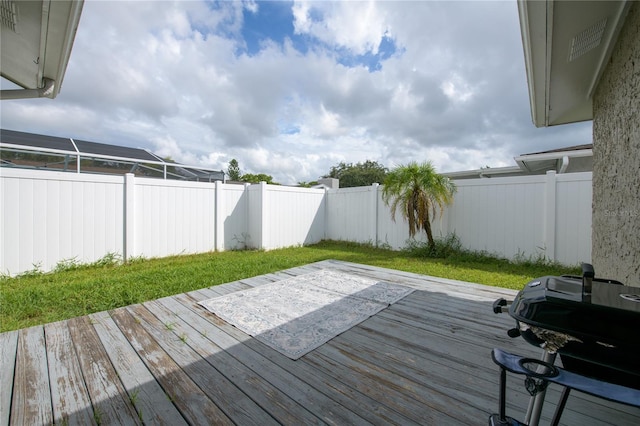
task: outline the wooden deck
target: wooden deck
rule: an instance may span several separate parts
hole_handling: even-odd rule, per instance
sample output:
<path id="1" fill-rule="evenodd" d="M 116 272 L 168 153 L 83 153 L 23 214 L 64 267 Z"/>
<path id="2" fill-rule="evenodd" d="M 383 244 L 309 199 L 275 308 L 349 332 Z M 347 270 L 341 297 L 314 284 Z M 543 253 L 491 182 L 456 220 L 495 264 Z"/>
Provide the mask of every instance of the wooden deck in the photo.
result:
<path id="1" fill-rule="evenodd" d="M 498 297 L 514 297 L 512 291 L 336 261 L 327 261 L 101 313 L 0 334 L 0 424 L 34 425 L 45 424 L 223 424 L 258 425 L 355 424 L 486 425 L 489 414 L 497 411 L 498 367 L 491 361 L 490 350 L 495 347 L 538 358 L 540 353 L 521 339 L 509 339 L 505 332 L 515 324 L 507 315 L 494 315 L 490 304 Z M 295 361 L 284 356 L 210 314 L 196 304 L 199 300 L 320 269 L 328 268 L 416 287 L 416 292 Z M 566 425 L 640 425 L 640 410 L 572 392 L 562 419 Z M 509 376 L 507 413 L 523 421 L 528 398 L 520 377 Z M 541 423 L 549 422 L 560 392 L 551 385 Z"/>

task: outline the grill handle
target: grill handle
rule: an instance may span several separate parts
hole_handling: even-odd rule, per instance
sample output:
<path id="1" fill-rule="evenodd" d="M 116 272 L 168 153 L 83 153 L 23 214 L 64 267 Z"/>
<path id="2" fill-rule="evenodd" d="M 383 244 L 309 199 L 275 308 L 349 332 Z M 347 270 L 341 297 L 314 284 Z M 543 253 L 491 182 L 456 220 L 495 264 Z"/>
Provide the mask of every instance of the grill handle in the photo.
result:
<path id="1" fill-rule="evenodd" d="M 582 271 L 582 302 L 590 302 L 591 298 L 592 288 L 592 280 L 594 279 L 595 275 L 594 269 L 592 265 L 587 263 L 581 263 Z"/>
<path id="2" fill-rule="evenodd" d="M 506 299 L 502 298 L 499 298 L 493 302 L 493 311 L 495 314 L 499 314 L 504 312 L 503 308 L 507 309 L 509 304 Z"/>
<path id="3" fill-rule="evenodd" d="M 521 334 L 520 330 L 517 328 L 512 328 L 507 331 L 508 336 L 512 338 L 515 338 L 520 336 Z"/>
<path id="4" fill-rule="evenodd" d="M 512 302 L 510 302 L 503 298 L 499 298 L 493 302 L 493 311 L 495 314 L 499 314 L 503 313 L 507 311 Z M 508 330 L 507 334 L 512 338 L 520 336 L 520 331 L 517 327 L 512 329 Z"/>

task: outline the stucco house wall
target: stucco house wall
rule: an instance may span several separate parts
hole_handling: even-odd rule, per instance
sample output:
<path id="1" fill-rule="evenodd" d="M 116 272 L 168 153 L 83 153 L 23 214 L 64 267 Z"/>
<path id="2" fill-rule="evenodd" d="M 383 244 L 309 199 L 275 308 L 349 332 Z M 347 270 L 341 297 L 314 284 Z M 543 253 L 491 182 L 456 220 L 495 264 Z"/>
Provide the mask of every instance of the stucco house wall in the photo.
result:
<path id="1" fill-rule="evenodd" d="M 640 2 L 634 2 L 628 14 L 608 64 L 604 71 L 593 98 L 593 145 L 594 167 L 593 171 L 592 260 L 597 276 L 617 279 L 628 285 L 640 287 Z"/>

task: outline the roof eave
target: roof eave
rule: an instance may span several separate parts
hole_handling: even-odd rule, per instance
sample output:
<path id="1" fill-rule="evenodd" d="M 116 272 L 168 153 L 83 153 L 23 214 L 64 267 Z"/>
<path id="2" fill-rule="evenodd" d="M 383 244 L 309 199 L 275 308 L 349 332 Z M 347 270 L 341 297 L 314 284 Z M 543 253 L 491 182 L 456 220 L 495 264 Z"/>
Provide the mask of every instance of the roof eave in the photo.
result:
<path id="1" fill-rule="evenodd" d="M 518 0 L 518 7 L 532 119 L 537 128 L 589 120 L 593 119 L 592 98 L 597 84 L 610 56 L 630 6 L 630 0 L 598 2 L 590 1 L 540 1 Z M 573 58 L 569 49 L 582 31 L 587 30 L 602 19 L 605 23 L 600 42 L 579 56 Z"/>
<path id="2" fill-rule="evenodd" d="M 535 172 L 543 169 L 546 166 L 540 166 L 545 163 L 562 161 L 564 157 L 572 158 L 593 157 L 593 149 L 581 149 L 583 150 L 561 151 L 533 154 L 527 154 L 515 157 L 514 159 L 520 168 L 525 171 L 531 172 Z M 537 163 L 538 167 L 535 166 Z"/>
<path id="3" fill-rule="evenodd" d="M 584 157 L 593 156 L 593 149 L 582 149 L 578 150 L 557 151 L 542 153 L 521 155 L 513 158 L 516 162 L 523 161 L 537 161 L 554 160 L 563 158 L 564 156 L 568 156 L 572 158 Z"/>
<path id="4" fill-rule="evenodd" d="M 38 2 L 8 2 L 2 6 L 3 20 L 7 24 L 2 26 L 2 60 L 0 64 L 0 75 L 23 89 L 11 90 L 0 90 L 0 99 L 14 99 L 44 97 L 55 98 L 60 90 L 81 16 L 84 0 L 62 1 L 52 1 L 47 0 Z"/>
<path id="5" fill-rule="evenodd" d="M 511 174 L 516 173 L 521 171 L 518 166 L 503 166 L 505 167 L 486 168 L 470 170 L 451 172 L 445 172 L 441 174 L 452 179 L 479 177 L 477 178 L 484 177 L 497 176 L 507 174 Z"/>

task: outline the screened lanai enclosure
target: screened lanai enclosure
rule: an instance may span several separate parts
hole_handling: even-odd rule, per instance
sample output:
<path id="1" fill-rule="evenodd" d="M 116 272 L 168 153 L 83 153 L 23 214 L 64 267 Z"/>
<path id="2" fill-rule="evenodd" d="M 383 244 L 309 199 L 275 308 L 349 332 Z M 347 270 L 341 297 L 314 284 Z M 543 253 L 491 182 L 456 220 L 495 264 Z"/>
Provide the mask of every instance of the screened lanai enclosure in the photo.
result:
<path id="1" fill-rule="evenodd" d="M 2 167 L 25 168 L 63 172 L 109 174 L 121 174 L 132 173 L 139 177 L 145 177 L 206 182 L 223 181 L 226 173 L 197 166 L 190 166 L 176 163 L 171 160 L 162 158 L 147 150 L 80 140 L 0 129 L 0 162 Z"/>

